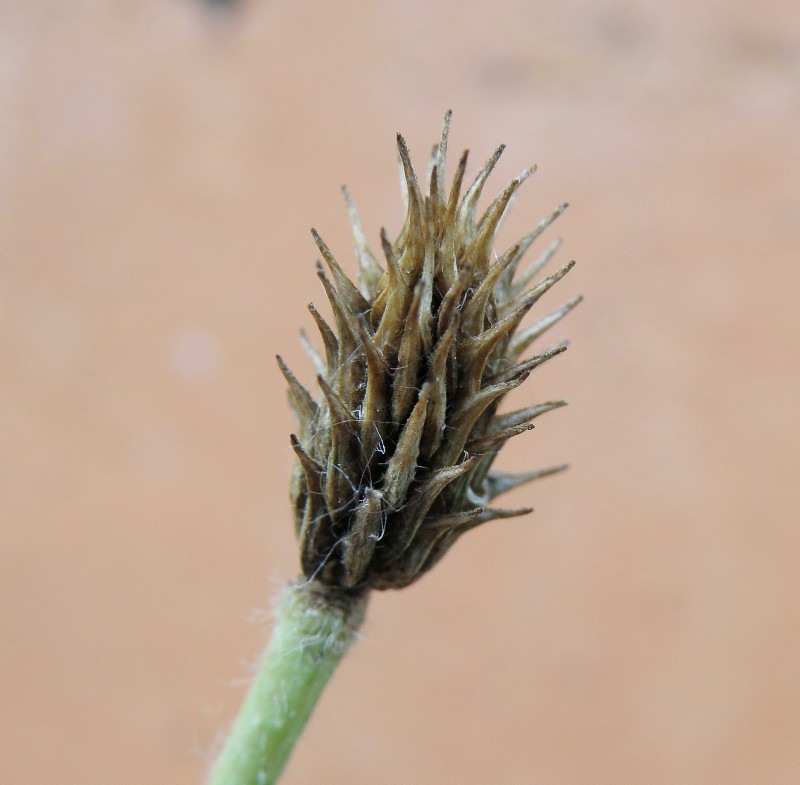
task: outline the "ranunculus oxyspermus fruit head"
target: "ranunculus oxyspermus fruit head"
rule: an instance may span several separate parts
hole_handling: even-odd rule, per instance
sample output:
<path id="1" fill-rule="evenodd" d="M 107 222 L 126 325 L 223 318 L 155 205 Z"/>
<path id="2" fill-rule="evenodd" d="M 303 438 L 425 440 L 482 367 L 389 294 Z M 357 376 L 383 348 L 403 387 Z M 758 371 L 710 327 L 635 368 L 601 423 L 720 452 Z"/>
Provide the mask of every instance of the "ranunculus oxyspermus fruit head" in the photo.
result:
<path id="1" fill-rule="evenodd" d="M 559 246 L 556 240 L 522 272 L 520 263 L 531 245 L 563 210 L 564 204 L 499 257 L 494 249 L 495 233 L 519 186 L 535 169 L 524 171 L 479 215 L 476 209 L 484 187 L 504 148 L 499 147 L 461 196 L 468 154 L 461 155 L 449 192 L 444 181 L 450 115 L 448 111 L 440 143 L 434 149 L 429 168 L 427 192 L 423 193 L 403 137 L 397 136 L 406 212 L 402 231 L 394 241 L 381 231 L 383 262 L 379 263 L 367 244 L 356 210 L 345 189 L 357 250 L 359 272 L 357 285 L 347 276 L 317 232 L 312 233 L 328 269 L 317 271 L 334 316 L 331 325 L 309 304 L 321 337 L 322 353 L 302 337 L 316 369 L 319 392 L 315 399 L 278 357 L 287 382 L 299 432 L 290 438 L 297 458 L 291 489 L 303 573 L 309 580 L 348 590 L 399 588 L 410 584 L 437 562 L 460 535 L 483 522 L 529 513 L 530 508 L 509 510 L 491 506 L 497 496 L 528 481 L 561 470 L 563 466 L 517 474 L 494 472 L 491 464 L 506 441 L 531 429 L 531 419 L 565 404 L 559 400 L 504 413 L 498 411 L 504 396 L 524 382 L 534 369 L 567 348 L 562 343 L 529 355 L 529 347 L 580 301 L 579 296 L 523 328 L 523 319 L 540 298 L 572 268 L 573 261 L 531 286 Z"/>

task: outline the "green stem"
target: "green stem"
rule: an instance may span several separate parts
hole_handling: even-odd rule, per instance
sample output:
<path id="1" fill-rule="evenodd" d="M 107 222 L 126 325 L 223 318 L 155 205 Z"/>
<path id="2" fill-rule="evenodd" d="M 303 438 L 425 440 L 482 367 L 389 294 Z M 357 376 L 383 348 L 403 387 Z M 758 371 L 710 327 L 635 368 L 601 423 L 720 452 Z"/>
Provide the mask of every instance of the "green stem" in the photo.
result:
<path id="1" fill-rule="evenodd" d="M 275 627 L 252 684 L 209 779 L 209 785 L 273 785 L 278 779 L 321 693 L 352 642 L 363 619 L 367 595 L 350 593 L 316 584 L 300 582 L 288 585 L 282 593 Z"/>

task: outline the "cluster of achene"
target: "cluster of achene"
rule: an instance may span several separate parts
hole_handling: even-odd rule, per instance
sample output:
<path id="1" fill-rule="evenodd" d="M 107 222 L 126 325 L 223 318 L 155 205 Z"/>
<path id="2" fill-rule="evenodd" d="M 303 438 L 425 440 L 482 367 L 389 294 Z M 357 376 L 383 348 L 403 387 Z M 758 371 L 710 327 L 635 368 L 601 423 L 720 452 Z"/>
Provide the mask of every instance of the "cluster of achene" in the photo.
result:
<path id="1" fill-rule="evenodd" d="M 463 532 L 484 522 L 528 513 L 530 509 L 499 509 L 488 505 L 501 493 L 536 478 L 559 471 L 563 466 L 519 474 L 497 473 L 490 468 L 500 448 L 509 439 L 532 428 L 531 420 L 565 402 L 549 402 L 498 415 L 501 398 L 526 380 L 532 370 L 567 348 L 562 343 L 523 359 L 529 346 L 581 300 L 576 298 L 522 330 L 521 321 L 540 297 L 572 268 L 572 262 L 531 286 L 560 243 L 556 240 L 523 272 L 518 271 L 524 253 L 566 206 L 562 206 L 499 257 L 494 252 L 495 233 L 518 187 L 535 169 L 520 174 L 479 217 L 476 209 L 483 189 L 504 148 L 500 146 L 461 196 L 468 153 L 460 158 L 449 193 L 444 180 L 450 113 L 432 157 L 427 195 L 422 192 L 403 137 L 397 139 L 403 174 L 406 214 L 403 228 L 394 243 L 381 231 L 385 269 L 367 246 L 356 210 L 345 190 L 359 261 L 358 285 L 349 279 L 317 232 L 313 233 L 331 277 L 320 267 L 318 274 L 333 311 L 333 328 L 309 305 L 321 335 L 323 354 L 303 339 L 318 373 L 319 396 L 316 400 L 280 360 L 299 427 L 291 442 L 299 460 L 291 484 L 303 574 L 328 586 L 383 589 L 406 586 L 431 567 Z"/>

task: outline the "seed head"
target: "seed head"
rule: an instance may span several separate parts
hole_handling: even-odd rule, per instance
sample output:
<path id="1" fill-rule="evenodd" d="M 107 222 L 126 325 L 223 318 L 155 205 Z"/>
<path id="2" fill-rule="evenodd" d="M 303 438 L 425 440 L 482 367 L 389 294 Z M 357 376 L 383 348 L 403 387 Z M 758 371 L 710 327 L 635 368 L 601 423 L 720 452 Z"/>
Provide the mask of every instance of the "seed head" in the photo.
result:
<path id="1" fill-rule="evenodd" d="M 531 420 L 566 403 L 557 400 L 498 415 L 502 397 L 526 380 L 534 369 L 567 348 L 561 343 L 522 359 L 530 345 L 581 301 L 579 296 L 522 330 L 519 325 L 532 306 L 574 266 L 572 261 L 533 286 L 529 286 L 558 248 L 557 240 L 522 274 L 518 268 L 525 252 L 567 205 L 562 205 L 498 258 L 493 247 L 496 231 L 519 186 L 535 169 L 523 171 L 479 217 L 476 209 L 484 186 L 504 148 L 499 146 L 461 197 L 468 152 L 462 154 L 448 193 L 444 178 L 450 115 L 448 111 L 440 143 L 432 151 L 427 195 L 423 194 L 403 137 L 397 136 L 406 211 L 403 229 L 393 242 L 381 231 L 384 268 L 370 251 L 350 195 L 344 190 L 356 243 L 359 271 L 357 285 L 347 276 L 316 231 L 311 230 L 328 270 L 318 263 L 318 274 L 333 312 L 333 327 L 309 304 L 324 350 L 321 356 L 303 334 L 302 340 L 316 368 L 319 393 L 315 398 L 278 357 L 299 429 L 290 439 L 297 458 L 291 489 L 302 569 L 307 579 L 343 589 L 398 588 L 408 585 L 434 565 L 461 534 L 487 521 L 529 513 L 529 508 L 509 510 L 488 506 L 496 496 L 533 479 L 560 471 L 564 466 L 513 475 L 490 470 L 504 442 L 533 428 Z"/>

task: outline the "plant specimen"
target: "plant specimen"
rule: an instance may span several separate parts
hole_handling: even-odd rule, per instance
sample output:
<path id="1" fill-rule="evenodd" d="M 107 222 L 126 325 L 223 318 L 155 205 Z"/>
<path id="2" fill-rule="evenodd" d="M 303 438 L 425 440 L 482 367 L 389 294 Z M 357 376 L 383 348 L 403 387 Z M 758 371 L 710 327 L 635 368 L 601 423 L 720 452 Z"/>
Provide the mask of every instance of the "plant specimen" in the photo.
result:
<path id="1" fill-rule="evenodd" d="M 523 171 L 479 216 L 478 204 L 485 184 L 504 148 L 498 148 L 462 194 L 468 154 L 461 155 L 449 191 L 444 180 L 450 116 L 447 112 L 441 139 L 430 160 L 427 191 L 423 193 L 403 137 L 397 136 L 405 205 L 405 223 L 394 242 L 381 231 L 382 265 L 367 244 L 356 209 L 345 189 L 358 257 L 358 282 L 350 280 L 318 233 L 312 232 L 325 264 L 317 271 L 333 315 L 332 325 L 312 305 L 308 306 L 320 332 L 321 352 L 303 335 L 303 342 L 317 372 L 318 395 L 313 396 L 280 359 L 298 429 L 290 438 L 297 460 L 290 487 L 302 576 L 283 590 L 273 635 L 251 689 L 211 775 L 211 785 L 268 785 L 276 781 L 321 692 L 357 632 L 371 591 L 406 587 L 435 565 L 462 534 L 487 521 L 526 514 L 532 510 L 493 507 L 494 498 L 527 482 L 563 470 L 562 466 L 510 475 L 492 469 L 498 450 L 510 439 L 531 429 L 533 418 L 565 404 L 555 400 L 505 413 L 497 411 L 504 396 L 524 382 L 535 368 L 567 349 L 562 343 L 526 357 L 528 348 L 581 300 L 577 297 L 526 327 L 520 327 L 527 312 L 574 266 L 571 262 L 534 284 L 560 243 L 554 242 L 522 272 L 523 255 L 567 205 L 563 205 L 499 257 L 494 250 L 495 233 L 519 186 L 535 169 Z"/>

